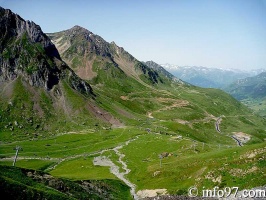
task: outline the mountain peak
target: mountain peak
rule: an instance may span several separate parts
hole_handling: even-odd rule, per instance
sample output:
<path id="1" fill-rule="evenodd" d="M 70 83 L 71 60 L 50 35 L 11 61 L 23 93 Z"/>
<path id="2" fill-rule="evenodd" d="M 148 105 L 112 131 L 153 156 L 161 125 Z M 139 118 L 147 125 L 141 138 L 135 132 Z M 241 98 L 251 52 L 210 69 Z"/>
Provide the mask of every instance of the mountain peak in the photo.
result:
<path id="1" fill-rule="evenodd" d="M 94 35 L 94 34 L 85 28 L 78 25 L 75 25 L 75 26 L 69 29 L 64 31 L 65 32 L 70 36 L 74 37 L 75 36 L 80 36 L 78 35 L 85 37 L 87 39 L 89 39 L 90 36 Z"/>
<path id="2" fill-rule="evenodd" d="M 75 26 L 69 29 L 56 33 L 49 33 L 48 35 L 53 41 L 56 45 L 60 44 L 58 47 L 60 50 L 60 46 L 64 46 L 63 50 L 61 49 L 61 55 L 65 54 L 63 53 L 69 51 L 67 50 L 71 47 L 74 51 L 80 55 L 82 54 L 95 53 L 96 55 L 100 55 L 105 57 L 109 57 L 109 45 L 104 39 L 97 35 L 82 27 L 81 26 L 75 25 Z M 64 38 L 64 40 L 61 39 Z"/>
<path id="3" fill-rule="evenodd" d="M 184 83 L 183 81 L 177 78 L 166 70 L 162 66 L 151 60 L 151 61 L 144 62 L 147 66 L 163 74 L 165 74 L 163 75 L 167 77 L 167 78 L 176 82 L 178 82 L 182 84 Z"/>
<path id="4" fill-rule="evenodd" d="M 69 30 L 74 31 L 88 32 L 91 32 L 85 28 L 78 25 L 75 25 L 75 26 L 69 29 Z"/>
<path id="5" fill-rule="evenodd" d="M 85 29 L 85 28 L 78 25 L 74 25 L 76 26 L 72 27 L 72 29 Z"/>

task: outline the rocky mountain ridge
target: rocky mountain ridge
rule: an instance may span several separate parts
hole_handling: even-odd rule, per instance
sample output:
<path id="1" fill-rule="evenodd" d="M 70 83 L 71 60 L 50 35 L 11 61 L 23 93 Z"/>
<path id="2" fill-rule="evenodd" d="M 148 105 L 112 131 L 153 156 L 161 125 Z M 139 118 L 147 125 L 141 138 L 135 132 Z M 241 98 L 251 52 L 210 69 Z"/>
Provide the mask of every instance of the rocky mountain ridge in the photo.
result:
<path id="1" fill-rule="evenodd" d="M 42 31 L 40 27 L 33 22 L 24 20 L 20 16 L 13 13 L 9 10 L 0 7 L 0 39 L 0 82 L 11 81 L 21 76 L 32 86 L 43 87 L 48 90 L 50 90 L 59 83 L 60 79 L 67 78 L 73 88 L 84 94 L 93 94 L 92 90 L 89 84 L 80 79 L 62 60 L 55 46 L 47 36 Z"/>
<path id="2" fill-rule="evenodd" d="M 76 73 L 81 77 L 87 80 L 91 80 L 97 76 L 96 67 L 100 65 L 100 69 L 107 70 L 114 70 L 116 74 L 125 75 L 133 78 L 140 82 L 142 78 L 143 79 L 148 79 L 152 84 L 156 84 L 162 81 L 157 73 L 157 72 L 147 66 L 139 61 L 121 47 L 120 47 L 113 42 L 109 43 L 99 36 L 79 26 L 75 26 L 67 30 L 55 33 L 49 33 L 47 34 L 51 39 L 56 46 L 59 51 L 61 56 Z M 112 77 L 115 79 L 115 76 Z"/>
<path id="3" fill-rule="evenodd" d="M 165 68 L 158 64 L 153 61 L 148 61 L 146 62 L 142 62 L 145 64 L 149 67 L 160 73 L 161 73 L 169 79 L 175 81 L 175 82 L 184 83 L 181 79 L 179 79 L 172 74 L 170 73 L 166 70 L 165 69 Z"/>

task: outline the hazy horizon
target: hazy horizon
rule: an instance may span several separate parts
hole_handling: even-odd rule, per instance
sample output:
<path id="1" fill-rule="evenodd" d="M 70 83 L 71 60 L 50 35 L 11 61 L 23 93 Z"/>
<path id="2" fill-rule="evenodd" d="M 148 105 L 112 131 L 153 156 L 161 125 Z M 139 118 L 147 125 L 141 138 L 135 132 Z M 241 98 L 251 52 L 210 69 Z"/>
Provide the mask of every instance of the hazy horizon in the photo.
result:
<path id="1" fill-rule="evenodd" d="M 42 30 L 47 33 L 61 31 L 71 28 L 75 25 L 81 26 L 102 37 L 109 42 L 114 41 L 117 45 L 122 47 L 139 60 L 144 61 L 152 60 L 158 64 L 169 63 L 181 66 L 202 66 L 212 68 L 235 69 L 248 70 L 253 69 L 266 68 L 266 0 L 216 0 L 218 1 L 204 0 L 199 1 L 193 0 L 170 0 L 166 2 L 161 0 L 147 1 L 137 0 L 133 2 L 111 1 L 104 0 L 100 1 L 53 1 L 49 0 L 41 2 L 37 2 L 30 0 L 21 1 L 15 0 L 0 0 L 0 5 L 6 9 L 10 9 L 26 20 L 30 20 L 41 26 Z"/>
<path id="2" fill-rule="evenodd" d="M 230 70 L 230 71 L 233 70 L 243 72 L 259 71 L 261 70 L 266 71 L 266 68 L 253 68 L 249 69 L 233 68 L 224 68 L 213 66 L 212 67 L 197 65 L 181 65 L 170 63 L 156 63 L 162 66 L 166 69 L 170 69 L 171 68 L 172 70 L 173 66 L 178 67 L 191 67 L 204 68 L 215 69 Z M 168 67 L 171 66 L 170 68 Z M 167 65 L 169 66 L 166 66 Z"/>

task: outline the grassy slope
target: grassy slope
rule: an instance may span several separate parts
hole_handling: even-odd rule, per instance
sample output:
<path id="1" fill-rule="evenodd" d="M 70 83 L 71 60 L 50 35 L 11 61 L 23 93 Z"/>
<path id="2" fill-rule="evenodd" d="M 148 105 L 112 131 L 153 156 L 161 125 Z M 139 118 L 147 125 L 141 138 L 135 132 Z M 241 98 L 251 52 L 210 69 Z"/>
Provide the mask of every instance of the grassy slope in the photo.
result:
<path id="1" fill-rule="evenodd" d="M 129 199 L 131 198 L 128 187 L 118 181 L 114 180 L 94 181 L 89 182 L 89 187 L 85 188 L 82 184 L 82 182 L 78 182 L 70 181 L 66 179 L 58 179 L 50 176 L 41 172 L 32 171 L 30 170 L 11 167 L 4 166 L 0 166 L 1 171 L 0 178 L 0 194 L 3 196 L 8 197 L 8 199 L 102 199 L 106 198 L 111 199 Z M 29 174 L 33 174 L 33 177 L 30 177 Z"/>
<path id="2" fill-rule="evenodd" d="M 258 116 L 252 113 L 252 111 L 221 90 L 211 89 L 203 89 L 190 86 L 177 86 L 170 89 L 164 85 L 160 85 L 152 90 L 145 88 L 142 92 L 137 90 L 134 92 L 129 92 L 123 100 L 118 94 L 112 93 L 113 98 L 119 107 L 129 109 L 137 114 L 146 116 L 146 119 L 140 118 L 136 127 L 143 128 L 150 128 L 153 133 L 160 133 L 160 135 L 145 135 L 136 141 L 132 142 L 129 146 L 123 148 L 129 168 L 132 170 L 128 177 L 134 183 L 141 189 L 167 188 L 170 193 L 183 193 L 189 187 L 196 184 L 200 187 L 206 186 L 211 187 L 218 185 L 221 187 L 238 185 L 241 188 L 248 188 L 266 184 L 263 172 L 266 164 L 262 161 L 265 150 L 265 140 L 266 136 L 265 127 L 265 121 Z M 243 132 L 251 135 L 251 139 L 241 150 L 229 136 L 234 132 Z M 159 163 L 158 154 L 163 152 L 170 152 L 176 155 L 163 160 L 163 168 L 159 168 Z M 249 152 L 263 149 L 262 153 L 258 153 L 253 159 L 239 158 Z M 215 129 L 215 120 L 222 115 L 222 122 L 220 126 L 222 134 L 218 133 Z M 187 139 L 179 141 L 172 140 L 171 136 L 181 135 Z M 174 105 L 187 100 L 189 103 L 184 106 L 174 106 Z M 149 119 L 146 113 L 151 113 L 154 118 Z M 221 175 L 222 179 L 217 182 L 213 181 Z M 187 122 L 186 124 L 178 123 L 179 119 Z M 196 141 L 196 151 L 194 151 L 194 144 L 193 140 Z M 234 171 L 240 171 L 240 173 L 232 175 Z M 158 176 L 153 177 L 155 172 L 159 172 Z M 166 98 L 166 102 L 161 100 Z M 256 181 L 258 176 L 260 181 Z M 254 169 L 253 173 L 250 169 Z"/>
<path id="3" fill-rule="evenodd" d="M 1 118 L 0 125 L 0 131 L 1 133 L 0 138 L 2 141 L 9 140 L 13 141 L 26 139 L 41 138 L 60 132 L 62 132 L 82 130 L 87 127 L 93 127 L 97 124 L 104 125 L 104 123 L 96 119 L 87 108 L 89 102 L 86 98 L 79 94 L 70 87 L 66 81 L 64 81 L 52 91 L 48 92 L 40 88 L 32 88 L 19 77 L 13 82 L 13 86 L 10 90 L 11 96 L 5 95 L 5 91 L 2 92 L 2 97 L 0 100 L 0 107 L 1 105 L 0 114 Z M 60 96 L 54 94 L 59 90 L 61 94 Z"/>
<path id="4" fill-rule="evenodd" d="M 266 115 L 266 98 L 255 99 L 251 98 L 246 98 L 248 99 L 241 100 L 242 103 L 246 105 L 250 108 L 255 111 L 255 113 L 259 114 L 259 115 L 264 117 L 265 119 Z"/>
<path id="5" fill-rule="evenodd" d="M 264 72 L 254 77 L 250 77 L 243 79 L 242 79 L 228 86 L 225 90 L 237 99 L 241 101 L 242 102 L 261 116 L 266 116 L 266 106 L 265 102 L 266 98 L 265 87 L 266 79 L 265 77 L 266 73 Z"/>
<path id="6" fill-rule="evenodd" d="M 237 186 L 242 189 L 247 188 L 251 188 L 260 185 L 265 185 L 265 172 L 265 143 L 247 146 L 242 148 L 223 145 L 210 145 L 197 142 L 195 144 L 191 141 L 184 139 L 175 140 L 168 136 L 152 135 L 147 135 L 138 140 L 133 142 L 123 149 L 127 159 L 129 167 L 132 171 L 129 176 L 133 183 L 137 184 L 139 189 L 167 188 L 170 193 L 177 193 L 180 191 L 186 191 L 190 186 L 195 185 L 199 188 L 210 188 L 216 185 L 220 187 L 233 186 Z M 160 167 L 160 161 L 158 155 L 164 152 L 170 152 L 172 156 L 162 159 L 162 167 Z M 252 152 L 259 152 L 253 156 Z"/>
<path id="7" fill-rule="evenodd" d="M 76 130 L 80 133 L 59 134 L 66 131 L 53 131 L 49 137 L 44 138 L 38 137 L 31 141 L 26 140 L 15 142 L 15 138 L 5 138 L 14 142 L 2 144 L 0 150 L 1 157 L 12 157 L 14 153 L 13 147 L 17 145 L 22 146 L 24 150 L 18 156 L 24 159 L 17 161 L 17 166 L 44 170 L 58 162 L 62 158 L 66 159 L 50 172 L 54 176 L 67 178 L 75 180 L 116 179 L 107 168 L 92 165 L 93 156 L 89 155 L 104 149 L 112 148 L 138 135 L 139 138 L 121 150 L 126 155 L 125 160 L 132 171 L 127 177 L 141 189 L 167 188 L 170 193 L 180 193 L 193 184 L 200 186 L 213 186 L 218 184 L 222 187 L 236 185 L 243 188 L 247 187 L 246 182 L 249 181 L 249 186 L 265 185 L 263 172 L 265 165 L 261 159 L 263 155 L 260 153 L 246 163 L 245 159 L 239 159 L 248 152 L 265 147 L 265 125 L 262 119 L 252 113 L 244 106 L 228 95 L 218 90 L 210 89 L 202 89 L 190 86 L 176 86 L 171 88 L 164 85 L 159 85 L 151 89 L 140 84 L 136 81 L 128 80 L 131 84 L 132 88 L 123 87 L 116 82 L 111 83 L 112 78 L 104 77 L 105 84 L 112 87 L 104 87 L 95 80 L 94 89 L 97 96 L 96 103 L 120 119 L 127 126 L 123 128 L 105 130 L 91 122 Z M 85 111 L 81 109 L 86 103 L 83 98 L 78 97 L 73 90 L 68 87 L 66 82 L 61 84 L 70 109 L 79 110 L 76 115 L 71 112 L 71 118 L 74 122 L 83 120 L 87 116 Z M 227 136 L 240 131 L 253 135 L 249 145 L 246 145 L 242 148 L 237 147 L 235 141 Z M 246 171 L 252 167 L 256 167 L 255 172 L 249 172 L 243 177 L 238 174 L 232 176 L 228 171 L 235 169 Z M 221 125 L 222 135 L 215 130 L 215 117 L 223 116 Z M 163 159 L 161 169 L 159 163 L 158 154 L 169 151 L 173 156 Z M 12 165 L 12 160 L 1 161 L 1 165 Z M 212 180 L 222 175 L 221 182 L 213 182 Z M 72 130 L 76 129 L 74 123 L 70 121 L 65 125 L 73 126 Z M 117 157 L 110 153 L 111 159 L 116 163 Z M 176 139 L 171 137 L 182 135 L 183 139 Z M 212 173 L 213 179 L 207 179 L 208 173 Z M 151 129 L 151 134 L 147 134 L 146 128 Z M 149 112 L 155 118 L 148 118 Z M 251 177 L 259 177 L 260 182 Z M 119 112 L 120 109 L 128 113 Z M 120 84 L 130 84 L 123 82 Z M 185 123 L 180 123 L 182 119 Z M 157 171 L 158 175 L 153 175 Z M 81 128 L 85 131 L 80 132 Z M 124 91 L 120 92 L 122 87 Z M 226 165 L 223 164 L 226 159 Z"/>
<path id="8" fill-rule="evenodd" d="M 157 85 L 147 76 L 140 76 L 141 81 L 133 77 L 129 77 L 113 63 L 98 57 L 93 64 L 93 69 L 98 75 L 89 81 L 93 88 L 96 95 L 95 104 L 109 112 L 114 116 L 122 121 L 125 127 L 116 129 L 104 130 L 106 124 L 97 119 L 87 110 L 87 105 L 91 101 L 76 93 L 69 85 L 67 81 L 62 81 L 59 86 L 62 96 L 58 97 L 54 94 L 55 90 L 50 93 L 37 88 L 33 91 L 19 79 L 15 81 L 13 94 L 11 98 L 1 99 L 0 122 L 0 140 L 4 142 L 0 148 L 0 156 L 7 159 L 1 160 L 0 165 L 11 165 L 15 146 L 20 144 L 23 148 L 19 155 L 17 166 L 32 169 L 49 171 L 53 176 L 68 178 L 74 180 L 86 180 L 109 179 L 117 181 L 107 168 L 92 165 L 93 157 L 99 155 L 101 150 L 113 148 L 139 135 L 138 139 L 124 147 L 121 151 L 126 155 L 124 159 L 131 170 L 128 178 L 137 185 L 137 189 L 147 189 L 166 188 L 171 193 L 181 193 L 192 185 L 205 186 L 228 186 L 251 187 L 265 184 L 265 175 L 261 172 L 265 171 L 265 120 L 255 115 L 248 109 L 230 96 L 219 90 L 211 89 L 203 89 L 191 86 L 176 84 L 166 79 L 161 79 Z M 228 137 L 234 132 L 244 132 L 251 135 L 251 140 L 241 148 L 237 147 L 235 141 Z M 161 169 L 159 163 L 158 154 L 169 151 L 173 155 L 163 159 Z M 214 124 L 216 119 L 222 115 L 222 122 L 220 126 L 222 133 L 216 132 Z M 109 155 L 116 165 L 118 157 L 111 150 L 103 155 Z M 78 58 L 73 61 L 75 66 L 80 64 Z M 41 108 L 42 114 L 37 110 L 35 103 Z M 245 174 L 232 173 L 242 170 Z M 255 154 L 253 158 L 248 158 L 251 153 Z M 253 171 L 247 171 L 253 167 L 255 167 Z M 172 138 L 182 136 L 182 139 Z M 56 165 L 55 169 L 48 168 Z M 20 123 L 24 128 L 19 128 Z M 147 129 L 152 130 L 147 134 Z M 218 182 L 212 181 L 218 178 Z M 19 125 L 15 125 L 16 120 Z"/>
<path id="9" fill-rule="evenodd" d="M 131 171 L 129 177 L 140 189 L 167 188 L 169 192 L 174 193 L 184 190 L 191 185 L 196 183 L 199 186 L 213 186 L 219 184 L 219 186 L 233 186 L 235 183 L 238 187 L 245 188 L 265 184 L 265 175 L 261 172 L 265 171 L 264 154 L 265 156 L 265 143 L 260 143 L 253 145 L 247 145 L 241 148 L 235 146 L 221 145 L 207 143 L 197 142 L 193 142 L 190 138 L 176 139 L 169 135 L 158 135 L 153 133 L 151 134 L 144 134 L 137 140 L 124 147 L 122 151 L 126 156 L 125 158 Z M 90 140 L 93 135 L 66 135 L 64 137 L 56 139 L 57 149 L 62 149 L 67 144 L 73 144 L 73 146 L 68 148 L 68 152 L 74 152 L 68 155 L 68 156 L 77 151 L 82 154 L 80 158 L 67 160 L 61 164 L 54 170 L 50 173 L 55 176 L 64 177 L 76 180 L 99 179 L 115 179 L 115 177 L 109 174 L 107 168 L 92 166 L 92 157 L 88 156 L 89 152 L 94 152 L 108 147 L 108 143 L 112 144 L 111 147 L 126 140 L 117 137 L 118 141 L 114 141 L 110 131 L 105 131 L 101 134 L 106 138 L 104 143 L 99 141 L 99 146 L 88 150 L 84 152 L 83 149 L 79 143 L 90 145 L 97 143 L 95 140 Z M 52 144 L 46 148 L 44 144 L 48 142 L 40 142 L 35 146 L 31 146 L 30 141 L 28 146 L 23 142 L 19 144 L 25 148 L 18 156 L 34 156 L 28 153 L 30 147 L 33 148 L 44 146 L 43 155 L 52 152 L 57 156 L 61 158 L 60 153 L 50 149 L 55 145 Z M 30 168 L 44 169 L 48 163 L 41 160 L 18 160 L 17 166 L 26 166 Z M 162 168 L 160 168 L 158 155 L 163 152 L 169 152 L 174 155 L 163 159 L 162 164 Z M 135 129 L 124 129 L 122 135 L 129 138 L 134 136 L 138 131 L 131 132 Z M 238 173 L 232 176 L 229 170 L 248 172 L 244 175 Z M 221 182 L 212 182 L 212 180 L 222 175 Z M 16 144 L 6 144 L 6 149 L 10 149 Z M 211 179 L 206 179 L 208 173 L 212 174 Z M 247 171 L 253 167 L 255 167 L 255 172 Z M 12 161 L 0 164 L 11 165 Z M 159 171 L 159 175 L 154 176 L 154 173 Z M 37 157 L 43 154 L 37 153 Z M 114 133 L 112 134 L 118 134 L 119 132 Z M 94 134 L 95 139 L 97 134 Z M 194 144 L 196 145 L 194 150 Z"/>

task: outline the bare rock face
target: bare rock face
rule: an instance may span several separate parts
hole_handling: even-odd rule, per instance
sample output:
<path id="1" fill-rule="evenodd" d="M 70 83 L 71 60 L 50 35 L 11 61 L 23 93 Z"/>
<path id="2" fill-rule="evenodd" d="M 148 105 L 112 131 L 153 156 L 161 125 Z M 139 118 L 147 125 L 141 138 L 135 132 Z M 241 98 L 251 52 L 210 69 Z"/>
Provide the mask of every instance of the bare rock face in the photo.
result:
<path id="1" fill-rule="evenodd" d="M 42 44 L 44 49 L 45 49 L 47 54 L 52 57 L 60 58 L 59 54 L 53 43 L 50 40 L 42 31 L 39 25 L 36 25 L 34 22 L 30 21 L 26 21 L 23 19 L 18 15 L 14 14 L 11 10 L 5 9 L 0 7 L 0 13 L 1 17 L 0 22 L 1 26 L 0 30 L 1 30 L 0 34 L 0 38 L 4 40 L 0 42 L 7 41 L 11 38 L 14 37 L 18 39 L 18 38 L 22 38 L 24 34 L 28 34 L 27 35 L 29 42 L 34 43 L 38 43 Z"/>
<path id="2" fill-rule="evenodd" d="M 61 60 L 58 52 L 47 36 L 43 34 L 40 27 L 33 22 L 23 20 L 21 17 L 11 12 L 12 11 L 0 8 L 0 39 L 0 50 L 1 54 L 0 61 L 0 81 L 6 81 L 14 79 L 21 75 L 33 86 L 44 87 L 50 90 L 59 80 L 60 71 L 55 64 L 54 59 Z"/>
<path id="3" fill-rule="evenodd" d="M 32 86 L 43 87 L 49 90 L 53 88 L 53 86 L 58 84 L 61 79 L 67 79 L 72 87 L 82 93 L 87 94 L 93 94 L 92 89 L 89 84 L 77 77 L 76 75 L 61 59 L 58 51 L 47 35 L 43 33 L 40 27 L 33 22 L 24 20 L 20 16 L 13 13 L 10 10 L 0 7 L 0 82 L 11 81 L 20 76 Z"/>
<path id="4" fill-rule="evenodd" d="M 88 68 L 89 71 L 93 66 L 94 61 L 98 59 L 99 62 L 103 63 L 105 62 L 103 69 L 106 73 L 112 74 L 111 70 L 107 72 L 107 67 L 108 69 L 112 65 L 116 72 L 116 73 L 121 75 L 119 79 L 126 74 L 135 78 L 132 74 L 137 74 L 142 77 L 144 81 L 152 84 L 156 84 L 162 81 L 157 72 L 145 64 L 140 62 L 130 54 L 121 47 L 117 46 L 114 42 L 109 43 L 99 36 L 82 27 L 78 26 L 75 26 L 70 29 L 55 33 L 48 33 L 47 35 L 54 41 L 57 46 L 62 57 L 69 65 L 75 72 L 79 73 L 81 67 L 81 71 L 83 71 L 82 67 L 83 68 Z M 87 80 L 92 77 L 87 76 Z M 113 76 L 111 77 L 115 79 L 117 77 Z M 81 63 L 78 65 L 75 63 Z M 108 87 L 108 83 L 106 86 Z"/>
<path id="5" fill-rule="evenodd" d="M 71 50 L 75 52 L 79 55 L 90 54 L 95 54 L 104 57 L 111 57 L 109 43 L 107 43 L 104 39 L 97 35 L 84 28 L 77 25 L 70 29 L 53 34 L 53 33 L 48 34 L 49 37 L 53 39 L 54 38 L 55 39 L 62 36 L 69 42 L 71 46 Z M 60 52 L 63 53 L 65 52 Z"/>

